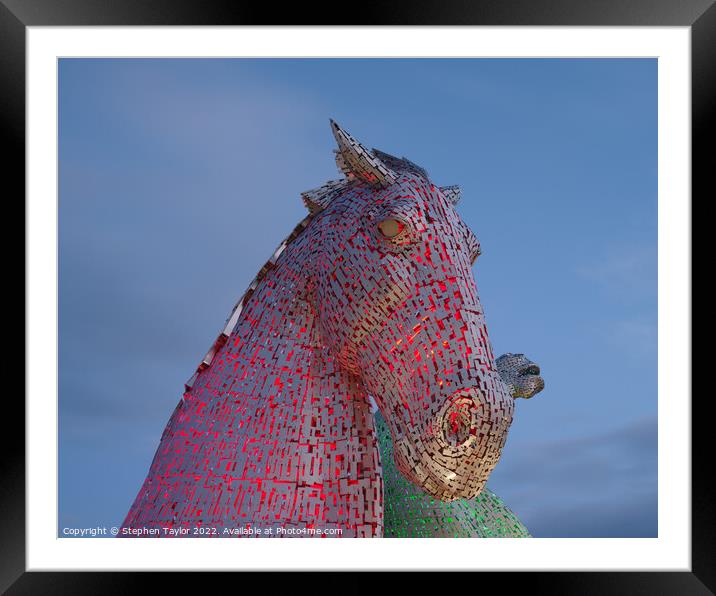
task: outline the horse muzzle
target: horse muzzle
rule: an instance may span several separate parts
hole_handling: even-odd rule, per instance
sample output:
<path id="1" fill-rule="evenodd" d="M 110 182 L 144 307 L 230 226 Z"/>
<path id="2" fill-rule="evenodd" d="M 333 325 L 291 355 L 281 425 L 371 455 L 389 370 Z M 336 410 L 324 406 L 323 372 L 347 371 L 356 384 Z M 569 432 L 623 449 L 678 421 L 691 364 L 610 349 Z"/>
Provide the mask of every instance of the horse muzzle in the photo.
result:
<path id="1" fill-rule="evenodd" d="M 396 465 L 406 477 L 435 497 L 446 501 L 462 498 L 473 498 L 479 494 L 499 459 L 512 419 L 514 405 L 511 397 L 502 394 L 488 395 L 475 388 L 457 390 L 442 405 L 417 442 L 411 444 L 411 436 L 404 436 L 396 445 L 395 453 Z"/>

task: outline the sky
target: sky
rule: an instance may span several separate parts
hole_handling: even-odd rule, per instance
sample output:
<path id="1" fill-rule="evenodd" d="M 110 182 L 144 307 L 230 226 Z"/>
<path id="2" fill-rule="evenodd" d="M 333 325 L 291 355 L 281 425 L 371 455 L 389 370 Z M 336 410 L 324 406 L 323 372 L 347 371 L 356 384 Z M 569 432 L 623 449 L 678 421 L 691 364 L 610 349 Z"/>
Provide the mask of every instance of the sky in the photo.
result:
<path id="1" fill-rule="evenodd" d="M 268 257 L 305 214 L 299 193 L 337 178 L 329 117 L 366 145 L 407 158 L 424 167 L 437 185 L 460 184 L 464 194 L 457 211 L 478 237 L 483 252 L 473 268 L 495 354 L 521 352 L 540 365 L 546 388 L 532 400 L 517 400 L 514 420 L 502 457 L 487 484 L 537 537 L 657 537 L 657 61 L 648 59 L 60 59 L 59 78 L 59 528 L 120 525 L 144 479 L 163 431 L 188 379 L 225 322 L 227 314 Z"/>

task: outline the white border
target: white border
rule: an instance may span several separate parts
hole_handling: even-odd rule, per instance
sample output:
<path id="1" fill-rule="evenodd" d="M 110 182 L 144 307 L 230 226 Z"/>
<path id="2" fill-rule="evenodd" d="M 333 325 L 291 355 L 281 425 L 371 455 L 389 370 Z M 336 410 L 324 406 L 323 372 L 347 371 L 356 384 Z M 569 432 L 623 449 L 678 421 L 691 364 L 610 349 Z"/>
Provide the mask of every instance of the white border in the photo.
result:
<path id="1" fill-rule="evenodd" d="M 27 570 L 104 569 L 421 569 L 562 570 L 690 570 L 690 28 L 477 28 L 471 27 L 289 28 L 257 27 L 181 28 L 29 28 L 27 38 L 27 165 L 27 309 Z M 57 438 L 57 343 L 52 340 L 57 328 L 57 185 L 57 57 L 62 56 L 188 56 L 196 57 L 233 56 L 458 57 L 658 57 L 659 127 L 659 410 L 659 538 L 649 539 L 537 539 L 461 540 L 457 539 L 323 540 L 239 540 L 231 539 L 133 540 L 57 539 Z"/>

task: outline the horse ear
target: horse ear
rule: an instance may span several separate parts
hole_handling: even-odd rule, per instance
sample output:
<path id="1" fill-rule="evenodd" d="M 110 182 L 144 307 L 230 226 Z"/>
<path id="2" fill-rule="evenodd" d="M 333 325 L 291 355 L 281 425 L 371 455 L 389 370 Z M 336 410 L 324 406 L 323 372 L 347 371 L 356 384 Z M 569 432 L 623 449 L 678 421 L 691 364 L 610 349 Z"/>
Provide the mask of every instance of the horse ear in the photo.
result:
<path id="1" fill-rule="evenodd" d="M 458 185 L 449 186 L 439 187 L 440 192 L 454 205 L 457 205 L 461 198 L 461 189 Z"/>
<path id="2" fill-rule="evenodd" d="M 318 213 L 327 207 L 336 195 L 338 191 L 346 186 L 346 180 L 330 181 L 318 188 L 303 192 L 301 194 L 304 204 L 308 209 L 311 215 Z"/>
<path id="3" fill-rule="evenodd" d="M 387 186 L 396 182 L 398 178 L 397 174 L 388 167 L 377 157 L 369 151 L 331 119 L 330 122 L 332 131 L 338 145 L 336 152 L 336 162 L 338 167 L 347 178 L 362 180 L 374 185 Z"/>

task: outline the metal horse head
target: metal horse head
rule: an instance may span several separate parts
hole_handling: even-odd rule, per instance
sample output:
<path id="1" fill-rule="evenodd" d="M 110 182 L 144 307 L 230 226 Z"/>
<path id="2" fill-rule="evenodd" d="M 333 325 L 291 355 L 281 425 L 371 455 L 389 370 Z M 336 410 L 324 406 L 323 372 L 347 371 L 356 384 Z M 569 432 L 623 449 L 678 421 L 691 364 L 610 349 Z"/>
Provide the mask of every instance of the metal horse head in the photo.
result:
<path id="1" fill-rule="evenodd" d="M 314 301 L 324 342 L 344 369 L 359 378 L 367 393 L 374 397 L 391 431 L 397 467 L 408 479 L 442 500 L 476 496 L 499 459 L 513 417 L 514 399 L 498 375 L 471 266 L 480 253 L 479 243 L 455 209 L 460 196 L 459 188 L 434 186 L 424 169 L 407 160 L 376 150 L 369 151 L 332 120 L 332 130 L 337 142 L 336 161 L 345 178 L 304 194 L 304 201 L 315 217 L 311 225 L 320 244 L 306 270 L 315 287 Z"/>
<path id="2" fill-rule="evenodd" d="M 406 478 L 441 500 L 473 497 L 480 492 L 500 456 L 513 415 L 514 402 L 510 392 L 527 397 L 537 390 L 526 379 L 537 373 L 518 358 L 507 363 L 510 387 L 501 380 L 490 345 L 471 265 L 480 253 L 478 241 L 457 214 L 458 187 L 435 187 L 425 170 L 408 160 L 365 148 L 335 123 L 330 123 L 337 142 L 336 161 L 344 177 L 302 194 L 309 213 L 268 260 L 230 314 L 221 333 L 199 365 L 167 425 L 146 478 L 122 526 L 120 535 L 135 535 L 138 528 L 153 535 L 181 530 L 196 535 L 235 535 L 270 523 L 283 530 L 340 531 L 346 536 L 382 536 L 383 492 L 380 460 L 369 397 L 374 397 L 390 429 L 396 465 Z"/>

